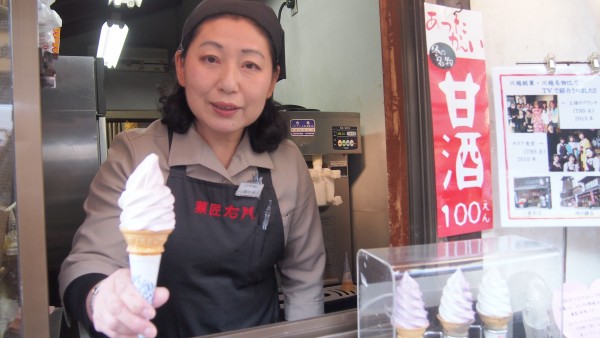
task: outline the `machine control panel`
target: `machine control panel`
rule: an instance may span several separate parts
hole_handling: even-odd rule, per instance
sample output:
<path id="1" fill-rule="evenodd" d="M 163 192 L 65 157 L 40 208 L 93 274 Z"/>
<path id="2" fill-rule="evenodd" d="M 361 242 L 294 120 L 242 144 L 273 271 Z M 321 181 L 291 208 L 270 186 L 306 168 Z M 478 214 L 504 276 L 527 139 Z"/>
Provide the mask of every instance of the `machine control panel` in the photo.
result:
<path id="1" fill-rule="evenodd" d="M 282 111 L 288 126 L 288 137 L 296 143 L 304 155 L 324 154 L 358 154 L 362 152 L 360 125 L 360 114 L 353 112 L 332 112 L 310 111 Z"/>
<path id="2" fill-rule="evenodd" d="M 359 142 L 358 137 L 358 128 L 355 126 L 333 126 L 332 129 L 333 150 L 354 150 L 358 149 Z"/>

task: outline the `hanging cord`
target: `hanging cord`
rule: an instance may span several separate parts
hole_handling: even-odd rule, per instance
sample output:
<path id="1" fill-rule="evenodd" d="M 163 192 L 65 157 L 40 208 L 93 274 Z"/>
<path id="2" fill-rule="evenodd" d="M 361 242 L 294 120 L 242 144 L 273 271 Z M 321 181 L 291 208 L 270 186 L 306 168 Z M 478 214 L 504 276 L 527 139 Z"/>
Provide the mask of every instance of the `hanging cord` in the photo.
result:
<path id="1" fill-rule="evenodd" d="M 282 11 L 284 7 L 291 8 L 289 9 L 294 8 L 295 4 L 295 0 L 285 0 L 281 5 L 278 12 L 278 20 L 280 21 Z"/>
<path id="2" fill-rule="evenodd" d="M 456 4 L 459 8 L 459 10 L 454 12 L 453 14 L 455 15 L 455 16 L 463 11 L 463 6 L 461 2 L 457 2 L 457 4 Z"/>
<path id="3" fill-rule="evenodd" d="M 278 19 L 280 22 L 281 14 L 283 9 L 286 5 L 287 1 L 284 1 L 281 5 L 278 12 Z"/>

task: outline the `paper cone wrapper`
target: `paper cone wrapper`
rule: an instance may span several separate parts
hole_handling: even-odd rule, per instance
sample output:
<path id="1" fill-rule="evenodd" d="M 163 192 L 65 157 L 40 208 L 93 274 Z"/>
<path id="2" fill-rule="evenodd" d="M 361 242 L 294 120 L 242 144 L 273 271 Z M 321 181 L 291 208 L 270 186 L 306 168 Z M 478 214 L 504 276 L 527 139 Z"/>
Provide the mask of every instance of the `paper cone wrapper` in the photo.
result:
<path id="1" fill-rule="evenodd" d="M 444 334 L 453 337 L 468 337 L 468 333 L 470 325 L 474 322 L 474 320 L 464 323 L 456 323 L 448 322 L 444 320 L 438 315 L 437 317 L 442 327 Z"/>
<path id="2" fill-rule="evenodd" d="M 121 230 L 127 244 L 127 251 L 129 254 L 140 255 L 153 255 L 162 254 L 164 251 L 164 245 L 167 240 L 169 235 L 172 231 L 172 229 L 161 231 L 139 230 L 135 231 L 129 230 Z"/>
<path id="3" fill-rule="evenodd" d="M 162 231 L 155 231 L 143 230 L 135 231 L 121 230 L 122 233 L 127 243 L 127 250 L 129 254 L 129 261 L 132 281 L 134 285 L 148 303 L 152 304 L 161 260 L 161 256 L 164 251 L 164 244 L 173 229 Z"/>
<path id="4" fill-rule="evenodd" d="M 422 338 L 427 328 L 427 327 L 408 329 L 400 327 L 396 327 L 396 338 Z"/>
<path id="5" fill-rule="evenodd" d="M 507 330 L 509 321 L 511 320 L 512 316 L 512 315 L 504 317 L 496 317 L 484 315 L 480 313 L 478 313 L 479 316 L 483 323 L 485 328 L 488 329 L 499 331 L 503 330 Z"/>
<path id="6" fill-rule="evenodd" d="M 129 254 L 129 259 L 132 281 L 135 287 L 141 294 L 148 303 L 152 304 L 154 293 L 156 286 L 160 263 L 161 255 L 133 255 Z"/>

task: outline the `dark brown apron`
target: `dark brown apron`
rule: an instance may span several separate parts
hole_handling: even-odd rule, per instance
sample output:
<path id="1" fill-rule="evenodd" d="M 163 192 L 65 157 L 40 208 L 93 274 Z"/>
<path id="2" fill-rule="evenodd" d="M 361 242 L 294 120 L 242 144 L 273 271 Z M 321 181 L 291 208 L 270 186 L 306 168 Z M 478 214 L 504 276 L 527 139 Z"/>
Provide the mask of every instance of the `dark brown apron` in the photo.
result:
<path id="1" fill-rule="evenodd" d="M 186 166 L 171 167 L 167 183 L 175 198 L 176 227 L 165 245 L 157 284 L 169 288 L 170 300 L 158 310 L 154 322 L 158 328 L 158 337 L 188 337 L 250 327 L 279 321 L 278 287 L 276 278 L 275 265 L 283 253 L 284 237 L 282 220 L 269 169 L 258 168 L 258 176 L 262 177 L 263 189 L 259 198 L 236 196 L 237 185 L 214 183 L 186 176 Z"/>

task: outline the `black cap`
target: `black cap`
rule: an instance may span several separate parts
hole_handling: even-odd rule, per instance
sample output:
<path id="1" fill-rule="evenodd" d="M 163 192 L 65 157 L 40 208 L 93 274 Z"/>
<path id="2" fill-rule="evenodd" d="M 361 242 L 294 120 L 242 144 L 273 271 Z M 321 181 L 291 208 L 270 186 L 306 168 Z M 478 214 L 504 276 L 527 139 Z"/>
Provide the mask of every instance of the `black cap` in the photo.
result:
<path id="1" fill-rule="evenodd" d="M 273 9 L 259 2 L 243 0 L 203 0 L 192 12 L 185 21 L 182 32 L 182 38 L 179 48 L 182 48 L 183 42 L 196 28 L 201 22 L 210 17 L 226 14 L 230 14 L 242 16 L 252 20 L 268 34 L 275 50 L 276 63 L 280 66 L 279 80 L 286 78 L 284 36 L 284 32 Z"/>

